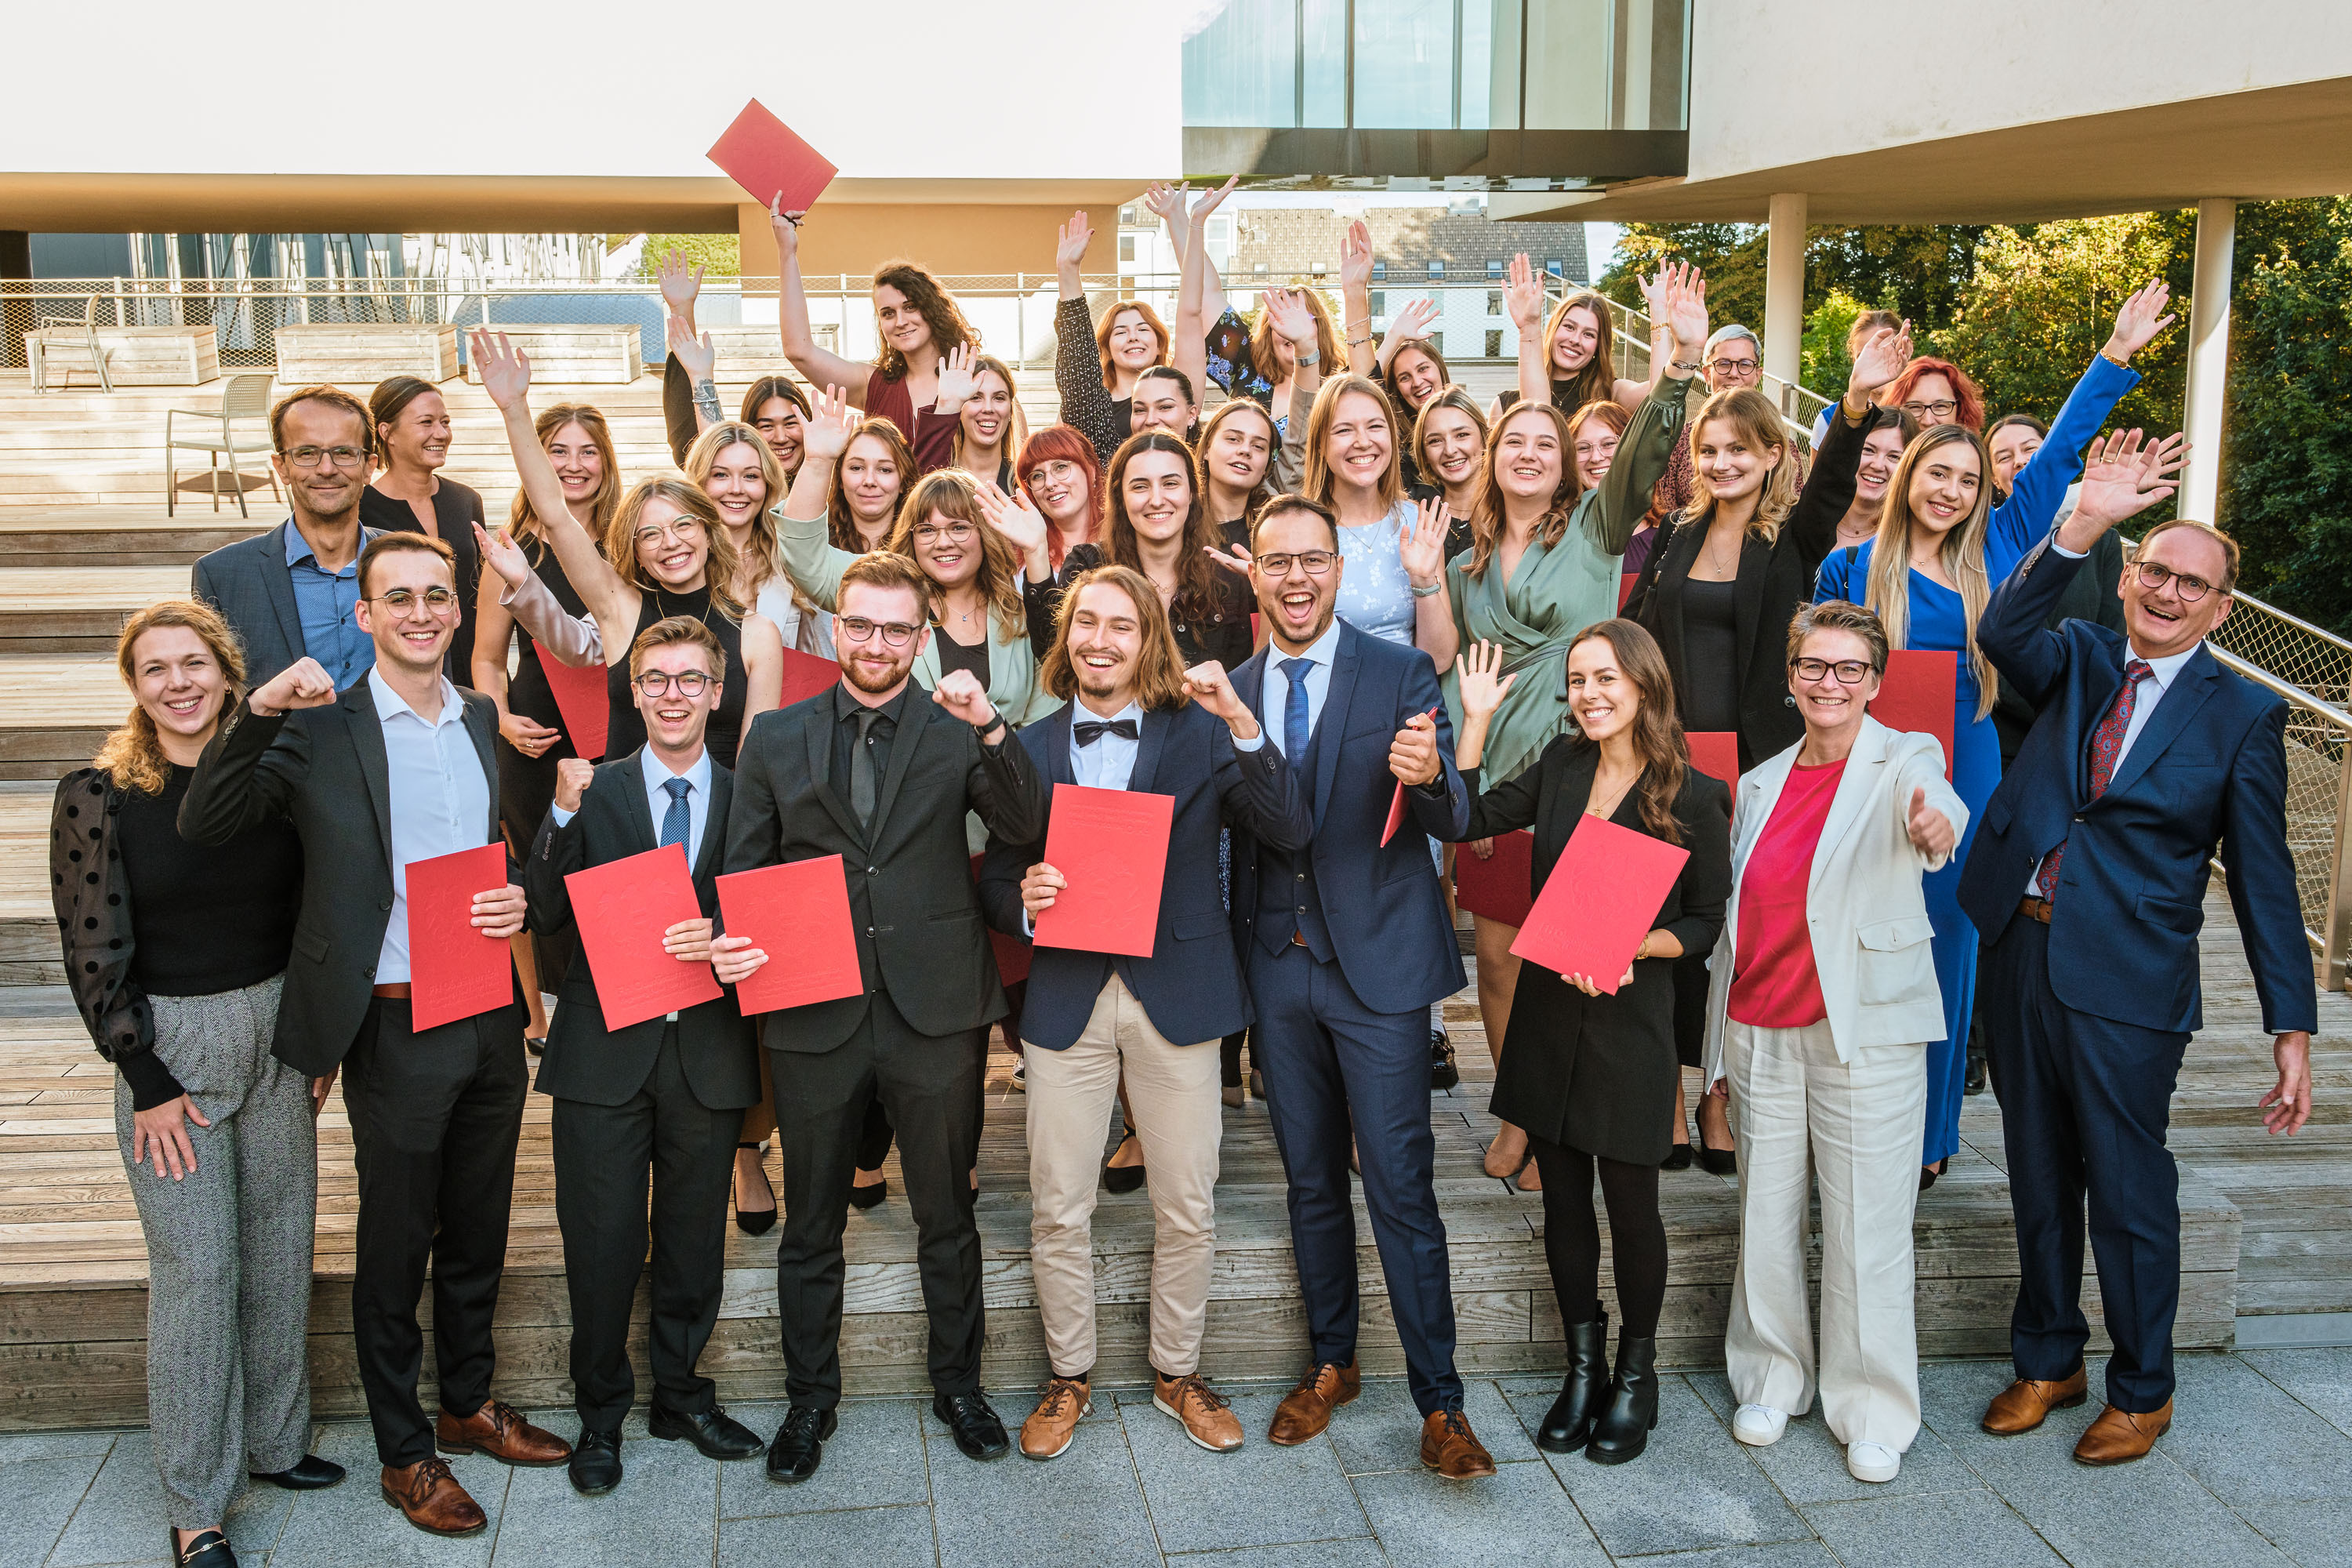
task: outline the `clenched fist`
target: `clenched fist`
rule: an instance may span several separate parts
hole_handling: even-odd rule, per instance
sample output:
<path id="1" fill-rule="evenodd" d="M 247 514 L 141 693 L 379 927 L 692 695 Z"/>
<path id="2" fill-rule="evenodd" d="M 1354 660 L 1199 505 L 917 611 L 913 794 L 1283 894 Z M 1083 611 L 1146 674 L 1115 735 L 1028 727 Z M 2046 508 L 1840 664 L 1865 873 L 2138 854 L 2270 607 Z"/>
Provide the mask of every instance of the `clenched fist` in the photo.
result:
<path id="1" fill-rule="evenodd" d="M 946 673 L 933 694 L 933 700 L 955 717 L 983 731 L 993 725 L 998 716 L 980 681 L 970 671 L 959 669 Z"/>
<path id="2" fill-rule="evenodd" d="M 574 757 L 559 760 L 554 805 L 567 814 L 576 814 L 581 807 L 585 790 L 593 780 L 594 764 L 583 759 Z"/>
<path id="3" fill-rule="evenodd" d="M 320 707 L 331 703 L 336 695 L 332 680 L 314 658 L 305 657 L 294 662 L 253 692 L 248 702 L 256 716 L 271 717 L 291 710 Z"/>

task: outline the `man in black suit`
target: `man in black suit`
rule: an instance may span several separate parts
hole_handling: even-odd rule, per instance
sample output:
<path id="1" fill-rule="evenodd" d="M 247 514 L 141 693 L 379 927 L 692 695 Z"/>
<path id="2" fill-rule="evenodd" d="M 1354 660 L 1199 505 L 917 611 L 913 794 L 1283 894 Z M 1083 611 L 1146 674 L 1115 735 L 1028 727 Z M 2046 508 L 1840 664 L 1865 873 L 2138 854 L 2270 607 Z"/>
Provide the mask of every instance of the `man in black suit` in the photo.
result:
<path id="1" fill-rule="evenodd" d="M 620 1427 L 635 1396 L 627 1344 L 635 1286 L 646 1258 L 648 1169 L 652 1189 L 651 1356 L 656 1389 L 647 1422 L 652 1437 L 691 1440 L 705 1456 L 726 1460 L 757 1456 L 765 1444 L 726 1414 L 696 1363 L 713 1330 L 721 1297 L 728 1190 L 740 1112 L 760 1099 L 756 1035 L 731 995 L 610 1030 L 589 964 L 570 966 L 536 1085 L 553 1098 L 553 1160 L 572 1322 L 570 1367 L 582 1428 L 570 1462 L 570 1480 L 585 1496 L 608 1492 L 621 1481 Z M 704 731 L 721 694 L 724 650 L 704 622 L 684 616 L 661 620 L 638 636 L 628 655 L 634 701 L 646 723 L 646 744 L 600 767 L 575 757 L 560 763 L 555 799 L 524 871 L 534 929 L 555 931 L 573 921 L 568 875 L 677 843 L 685 853 L 703 916 L 667 928 L 663 946 L 684 963 L 708 964 L 732 774 L 707 752 Z"/>
<path id="2" fill-rule="evenodd" d="M 370 637 L 358 619 L 358 556 L 377 531 L 363 529 L 360 518 L 373 447 L 370 414 L 355 396 L 323 384 L 299 388 L 280 398 L 271 410 L 272 467 L 285 486 L 292 511 L 288 521 L 252 538 L 207 552 L 193 567 L 194 595 L 221 611 L 246 647 L 248 678 L 257 686 L 305 656 L 316 660 L 340 691 L 363 678 L 375 659 Z"/>
<path id="3" fill-rule="evenodd" d="M 360 1196 L 352 1306 L 357 1359 L 383 1468 L 383 1494 L 420 1528 L 437 1534 L 475 1534 L 488 1520 L 436 1453 L 485 1452 L 511 1465 L 560 1465 L 569 1447 L 488 1394 L 495 1358 L 491 1330 L 503 1267 L 526 1072 L 520 1001 L 421 1031 L 412 1023 L 408 864 L 498 842 L 495 706 L 446 680 L 441 664 L 460 616 L 449 547 L 420 534 L 391 533 L 372 541 L 358 559 L 359 621 L 374 646 L 375 665 L 341 693 L 315 659 L 299 658 L 234 709 L 202 757 L 181 807 L 179 830 L 195 843 L 221 844 L 265 819 L 289 818 L 304 844 L 305 885 L 275 1028 L 274 1054 L 313 1079 L 321 1101 L 340 1069 L 352 1134 Z M 524 924 L 526 898 L 510 868 L 507 882 L 474 897 L 471 924 L 501 946 Z M 430 1262 L 441 1414 L 429 1423 L 416 1398 L 423 1348 L 416 1310 Z"/>
<path id="4" fill-rule="evenodd" d="M 726 862 L 729 872 L 835 854 L 842 856 L 864 985 L 862 994 L 768 1014 L 765 1036 L 781 1136 L 786 1213 L 778 1251 L 778 1300 L 792 1406 L 768 1453 L 770 1476 L 796 1482 L 815 1472 L 841 1393 L 838 1338 L 845 1275 L 842 1242 L 855 1154 L 868 1102 L 878 1098 L 897 1131 L 908 1197 L 919 1231 L 919 1268 L 929 1321 L 933 1408 L 968 1457 L 992 1459 L 1009 1451 L 1004 1429 L 980 1389 L 982 1314 L 980 1245 L 967 1185 L 977 1151 L 986 1027 L 1006 1013 L 964 841 L 967 811 L 1004 839 L 1029 842 L 1042 834 L 1045 795 L 1038 775 L 971 674 L 951 670 L 927 697 L 909 679 L 928 635 L 929 582 L 907 557 L 877 552 L 853 561 L 841 577 L 835 632 L 844 680 L 820 696 L 757 716 L 740 746 Z M 768 958 L 739 937 L 713 942 L 718 977 L 734 984 Z"/>

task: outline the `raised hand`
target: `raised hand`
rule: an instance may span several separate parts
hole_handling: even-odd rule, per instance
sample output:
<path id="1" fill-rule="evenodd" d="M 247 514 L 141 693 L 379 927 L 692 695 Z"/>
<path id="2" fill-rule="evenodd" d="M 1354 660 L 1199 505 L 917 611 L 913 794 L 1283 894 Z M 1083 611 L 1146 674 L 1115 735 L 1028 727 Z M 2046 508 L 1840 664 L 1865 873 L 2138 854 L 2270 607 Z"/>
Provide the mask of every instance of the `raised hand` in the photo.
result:
<path id="1" fill-rule="evenodd" d="M 1442 581 L 1444 567 L 1444 552 L 1453 514 L 1442 497 L 1419 502 L 1416 518 L 1399 534 L 1399 558 L 1415 587 L 1427 588 Z"/>
<path id="2" fill-rule="evenodd" d="M 1699 269 L 1686 262 L 1662 267 L 1661 275 L 1666 279 L 1665 308 L 1667 320 L 1675 334 L 1677 359 L 1695 360 L 1703 353 L 1708 331 L 1706 282 Z"/>
<path id="3" fill-rule="evenodd" d="M 806 214 L 803 211 L 785 212 L 781 206 L 782 192 L 778 191 L 772 198 L 769 209 L 772 234 L 781 259 L 796 259 L 798 233 Z"/>
<path id="4" fill-rule="evenodd" d="M 2179 435 L 2142 450 L 2142 431 L 2134 429 L 2095 438 L 2085 452 L 2084 471 L 2070 527 L 2078 521 L 2085 527 L 2105 531 L 2172 495 L 2178 488 L 2179 471 L 2188 454 L 2188 445 Z"/>
<path id="5" fill-rule="evenodd" d="M 1367 223 L 1360 217 L 1351 222 L 1343 236 L 1340 260 L 1340 277 L 1343 289 L 1368 289 L 1371 278 L 1373 263 L 1372 247 Z"/>
<path id="6" fill-rule="evenodd" d="M 1437 318 L 1439 311 L 1435 302 L 1423 297 L 1408 302 L 1392 317 L 1383 345 L 1425 339 L 1431 323 Z"/>
<path id="7" fill-rule="evenodd" d="M 1146 208 L 1160 218 L 1174 239 L 1185 233 L 1188 224 L 1188 216 L 1182 186 L 1163 181 L 1155 181 L 1148 185 L 1141 199 Z"/>
<path id="8" fill-rule="evenodd" d="M 1426 713 L 1413 713 L 1393 737 L 1389 759 L 1391 774 L 1408 785 L 1425 785 L 1437 780 L 1443 773 L 1438 755 L 1433 718 Z"/>
<path id="9" fill-rule="evenodd" d="M 254 714 L 268 717 L 294 710 L 326 706 L 335 699 L 334 682 L 316 659 L 306 656 L 286 668 L 253 692 L 248 701 Z"/>
<path id="10" fill-rule="evenodd" d="M 933 700 L 951 715 L 982 731 L 992 726 L 998 716 L 980 681 L 968 670 L 960 669 L 947 672 L 933 693 Z"/>
<path id="11" fill-rule="evenodd" d="M 1466 725 L 1470 720 L 1491 717 L 1517 679 L 1517 673 L 1503 674 L 1504 650 L 1501 645 L 1480 639 L 1456 658 L 1457 692 Z"/>
<path id="12" fill-rule="evenodd" d="M 1219 565 L 1247 577 L 1252 569 L 1253 556 L 1246 545 L 1236 544 L 1229 547 L 1205 545 L 1202 547 L 1206 555 Z"/>
<path id="13" fill-rule="evenodd" d="M 1545 300 L 1543 284 L 1536 276 L 1527 256 L 1522 253 L 1514 256 L 1509 265 L 1504 294 L 1507 312 L 1520 334 L 1530 335 L 1539 331 L 1543 321 Z"/>
<path id="14" fill-rule="evenodd" d="M 477 330 L 470 337 L 470 357 L 475 376 L 496 405 L 504 411 L 526 396 L 530 382 L 530 365 L 527 354 L 512 345 L 505 334 Z"/>
<path id="15" fill-rule="evenodd" d="M 1951 822 L 1942 812 L 1928 805 L 1924 788 L 1915 788 L 1906 814 L 1906 831 L 1911 841 L 1929 860 L 1943 861 L 1951 852 L 1957 840 Z"/>
<path id="16" fill-rule="evenodd" d="M 1847 395 L 1853 401 L 1866 402 L 1881 388 L 1899 375 L 1913 355 L 1913 342 L 1910 323 L 1906 320 L 1899 329 L 1883 328 L 1876 331 L 1857 353 L 1851 367 Z"/>
<path id="17" fill-rule="evenodd" d="M 693 319 L 693 309 L 706 268 L 697 263 L 689 268 L 682 252 L 671 247 L 661 259 L 657 272 L 660 293 L 669 312 L 685 318 L 690 328 Z"/>
<path id="18" fill-rule="evenodd" d="M 984 524 L 1004 537 L 1014 549 L 1024 554 L 1045 548 L 1048 539 L 1047 525 L 1024 490 L 1007 495 L 992 479 L 982 478 L 975 484 L 975 499 Z"/>
<path id="19" fill-rule="evenodd" d="M 1302 289 L 1280 288 L 1267 289 L 1263 296 L 1263 307 L 1276 334 L 1296 347 L 1305 347 L 1316 342 L 1316 322 Z"/>
<path id="20" fill-rule="evenodd" d="M 2143 493 L 2162 490 L 2154 499 L 2160 500 L 2174 493 L 2178 487 L 2179 473 L 2189 453 L 2189 444 L 2184 433 L 2177 432 L 2151 444 L 2141 452 L 2139 467 L 2139 488 Z"/>
<path id="21" fill-rule="evenodd" d="M 1635 281 L 1647 307 L 1647 313 L 1654 327 L 1667 322 L 1669 303 L 1668 290 L 1669 278 L 1674 264 L 1662 260 L 1657 271 L 1645 278 L 1636 271 Z"/>
<path id="22" fill-rule="evenodd" d="M 509 884 L 474 895 L 472 901 L 471 924 L 485 936 L 499 941 L 505 941 L 523 930 L 527 912 L 526 890 L 519 885 Z"/>
<path id="23" fill-rule="evenodd" d="M 1238 174 L 1230 177 L 1223 185 L 1203 193 L 1192 208 L 1189 218 L 1191 232 L 1197 235 L 1204 232 L 1202 226 L 1207 217 L 1215 212 L 1237 186 Z"/>
<path id="24" fill-rule="evenodd" d="M 1221 662 L 1210 660 L 1186 669 L 1184 679 L 1186 692 L 1197 705 L 1226 722 L 1230 730 L 1241 739 L 1249 740 L 1260 730 L 1255 716 L 1239 697 Z"/>
<path id="25" fill-rule="evenodd" d="M 831 384 L 814 391 L 810 416 L 803 421 L 803 441 L 805 457 L 838 464 L 861 420 L 861 415 L 848 405 L 841 387 Z"/>
<path id="26" fill-rule="evenodd" d="M 934 412 L 942 416 L 960 412 L 963 404 L 972 396 L 976 386 L 975 365 L 978 351 L 972 344 L 965 343 L 950 349 L 940 364 L 937 376 L 937 397 Z"/>
<path id="27" fill-rule="evenodd" d="M 2118 362 L 2125 362 L 2177 319 L 2165 311 L 2169 300 L 2169 286 L 2159 279 L 2142 287 L 2126 299 L 2116 315 L 2114 330 L 2103 351 Z"/>
<path id="28" fill-rule="evenodd" d="M 520 589 L 532 572 L 529 561 L 506 527 L 502 526 L 494 531 L 487 531 L 480 521 L 471 523 L 480 556 L 510 589 Z"/>
<path id="29" fill-rule="evenodd" d="M 1066 878 L 1055 868 L 1042 861 L 1032 866 L 1024 874 L 1020 888 L 1024 908 L 1033 919 L 1053 906 L 1056 902 L 1058 891 L 1066 886 Z"/>
<path id="30" fill-rule="evenodd" d="M 577 813 L 581 808 L 586 789 L 593 781 L 594 764 L 584 759 L 574 757 L 560 760 L 557 765 L 556 786 L 553 800 L 555 805 L 569 814 Z"/>
<path id="31" fill-rule="evenodd" d="M 715 975 L 723 984 L 735 985 L 750 976 L 769 960 L 765 952 L 751 945 L 751 938 L 738 936 L 719 936 L 710 942 L 712 964 Z"/>
<path id="32" fill-rule="evenodd" d="M 688 319 L 674 313 L 667 319 L 666 334 L 668 352 L 687 375 L 690 387 L 713 379 L 715 371 L 715 353 L 709 333 L 696 334 Z"/>
<path id="33" fill-rule="evenodd" d="M 1070 221 L 1057 227 L 1055 259 L 1057 269 L 1074 274 L 1080 268 L 1094 234 L 1084 210 L 1074 211 Z"/>

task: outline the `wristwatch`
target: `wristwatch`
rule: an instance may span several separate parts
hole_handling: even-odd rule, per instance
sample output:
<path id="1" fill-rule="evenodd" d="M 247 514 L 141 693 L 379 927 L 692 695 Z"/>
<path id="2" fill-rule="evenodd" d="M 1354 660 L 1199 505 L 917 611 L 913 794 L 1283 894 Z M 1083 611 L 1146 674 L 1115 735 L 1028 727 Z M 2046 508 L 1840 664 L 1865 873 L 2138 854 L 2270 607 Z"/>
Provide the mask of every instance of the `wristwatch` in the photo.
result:
<path id="1" fill-rule="evenodd" d="M 1312 349 L 1295 351 L 1296 363 L 1301 365 L 1312 365 L 1319 363 L 1319 346 Z"/>

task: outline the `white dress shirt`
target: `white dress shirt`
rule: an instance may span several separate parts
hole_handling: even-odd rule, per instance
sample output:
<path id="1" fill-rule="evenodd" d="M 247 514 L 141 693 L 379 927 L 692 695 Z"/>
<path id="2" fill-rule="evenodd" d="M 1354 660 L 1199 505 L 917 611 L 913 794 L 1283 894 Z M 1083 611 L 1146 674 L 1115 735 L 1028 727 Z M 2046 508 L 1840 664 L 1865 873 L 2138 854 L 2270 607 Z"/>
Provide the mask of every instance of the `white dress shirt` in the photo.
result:
<path id="1" fill-rule="evenodd" d="M 1290 681 L 1281 666 L 1283 660 L 1296 657 L 1312 661 L 1303 679 L 1307 695 L 1309 737 L 1314 733 L 1327 695 L 1342 623 L 1336 617 L 1323 634 L 1300 655 L 1289 655 L 1270 641 L 1267 647 L 1259 718 L 1261 734 L 1252 741 L 1234 740 L 1237 751 L 1255 751 L 1270 736 L 1284 750 L 1286 761 L 1296 767 L 1301 759 L 1288 755 L 1284 720 Z"/>
<path id="2" fill-rule="evenodd" d="M 685 848 L 689 869 L 698 862 L 708 819 L 713 766 L 707 747 L 698 753 L 696 761 L 683 774 L 673 773 L 650 745 L 640 748 L 641 777 L 651 821 L 652 833 L 657 843 L 671 800 L 666 783 L 674 776 L 688 780 L 689 828 Z M 551 812 L 558 828 L 568 826 L 576 814 L 556 805 Z"/>
<path id="3" fill-rule="evenodd" d="M 411 981 L 406 871 L 407 864 L 488 844 L 490 782 L 467 727 L 460 693 L 446 677 L 440 679 L 441 707 L 436 720 L 426 721 L 372 668 L 367 678 L 378 716 L 387 759 L 394 901 L 373 979 L 380 984 Z"/>
<path id="4" fill-rule="evenodd" d="M 1080 702 L 1074 706 L 1070 753 L 1074 781 L 1083 786 L 1121 790 L 1129 789 L 1132 772 L 1139 749 L 1139 733 L 1145 716 L 1139 703 L 1132 700 L 1108 721 L 1131 720 L 1138 729 L 1138 739 L 1130 740 L 1106 731 L 1089 745 L 1079 745 L 1075 729 L 1078 722 L 1102 721 L 1101 717 Z"/>

